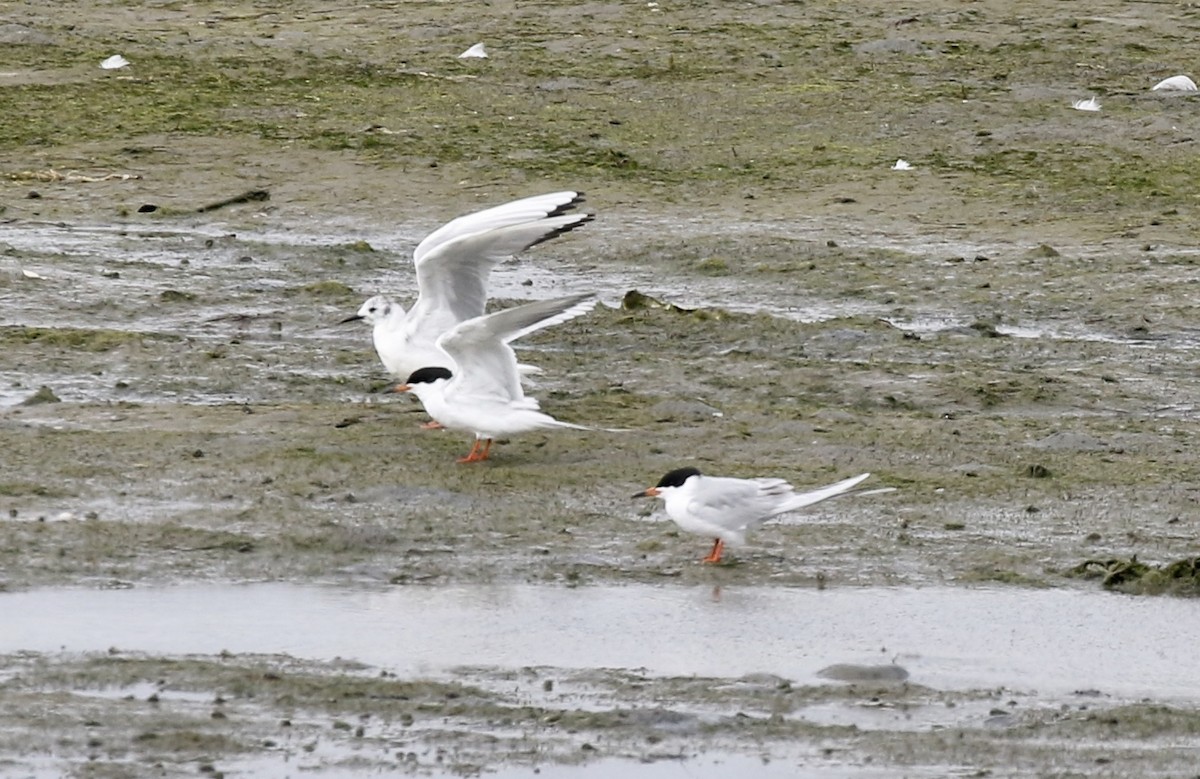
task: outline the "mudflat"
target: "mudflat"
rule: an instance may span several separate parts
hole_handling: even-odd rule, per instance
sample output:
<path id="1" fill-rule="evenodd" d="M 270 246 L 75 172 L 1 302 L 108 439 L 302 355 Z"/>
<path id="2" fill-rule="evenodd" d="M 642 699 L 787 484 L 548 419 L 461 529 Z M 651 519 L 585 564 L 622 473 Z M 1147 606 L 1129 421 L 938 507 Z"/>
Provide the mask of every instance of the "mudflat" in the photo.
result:
<path id="1" fill-rule="evenodd" d="M 276 582 L 374 588 L 492 586 L 716 588 L 993 587 L 1184 596 L 1196 594 L 1196 280 L 1196 94 L 1150 90 L 1186 68 L 1200 13 L 1176 4 L 982 2 L 951 9 L 932 3 L 592 3 L 152 4 L 19 4 L 0 28 L 0 581 L 7 590 Z M 487 664 L 455 676 L 399 677 L 361 663 L 252 653 L 163 655 L 116 649 L 112 654 L 9 654 L 0 673 L 0 761 L 18 775 L 165 776 L 280 770 L 284 758 L 303 756 L 312 771 L 493 772 L 572 763 L 603 776 L 613 758 L 651 761 L 769 758 L 808 770 L 1160 775 L 1194 770 L 1196 700 L 1127 700 L 1088 689 L 1067 700 L 1025 689 L 952 691 L 867 674 L 844 682 L 639 675 L 627 669 L 522 669 Z M 624 431 L 529 434 L 498 444 L 489 463 L 458 466 L 469 437 L 419 429 L 420 408 L 393 393 L 364 328 L 337 324 L 379 291 L 412 301 L 411 249 L 448 218 L 521 196 L 562 189 L 583 190 L 596 221 L 500 266 L 493 276 L 496 305 L 595 289 L 600 308 L 524 341 L 520 359 L 544 369 L 531 393 L 557 418 Z M 652 505 L 628 497 L 685 463 L 722 476 L 784 476 L 803 489 L 864 472 L 894 493 L 833 501 L 762 527 L 721 566 L 699 564 L 709 540 L 680 534 Z M 879 707 L 916 712 L 920 728 L 871 727 Z M 827 703 L 851 711 L 849 724 L 789 715 Z M 106 71 L 98 63 L 119 52 L 132 64 Z M 456 58 L 482 40 L 488 59 Z M 1071 107 L 1095 96 L 1099 112 Z"/>

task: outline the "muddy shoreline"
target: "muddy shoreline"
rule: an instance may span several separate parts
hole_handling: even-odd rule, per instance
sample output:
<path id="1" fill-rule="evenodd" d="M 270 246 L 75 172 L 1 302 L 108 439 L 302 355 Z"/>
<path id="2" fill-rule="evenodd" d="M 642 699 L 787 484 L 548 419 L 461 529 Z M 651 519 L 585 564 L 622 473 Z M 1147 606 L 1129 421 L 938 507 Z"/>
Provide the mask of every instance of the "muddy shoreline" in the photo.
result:
<path id="1" fill-rule="evenodd" d="M 1103 2 L 1088 8 L 995 0 L 966 7 L 868 4 L 849 17 L 837 4 L 591 3 L 580 6 L 383 3 L 332 11 L 319 5 L 69 3 L 70 8 L 14 7 L 0 38 L 0 436 L 0 618 L 8 595 L 75 588 L 154 592 L 160 587 L 259 582 L 356 588 L 547 586 L 572 591 L 613 587 L 827 590 L 948 587 L 1100 594 L 1102 578 L 1133 560 L 1159 566 L 1197 556 L 1196 268 L 1195 97 L 1148 92 L 1152 83 L 1186 69 L 1195 8 Z M 453 677 L 405 677 L 356 661 L 261 653 L 156 655 L 128 645 L 108 652 L 12 652 L 0 660 L 0 773 L 27 776 L 337 775 L 348 770 L 393 774 L 530 776 L 537 766 L 587 776 L 807 772 L 829 775 L 1191 775 L 1200 710 L 1193 700 L 1122 700 L 1100 687 L 1056 697 L 1025 687 L 955 691 L 865 677 L 844 682 L 647 674 L 628 668 L 525 668 L 481 662 Z M 595 290 L 604 303 L 594 313 L 529 338 L 520 357 L 545 369 L 534 392 L 556 417 L 628 432 L 528 435 L 502 443 L 486 466 L 457 466 L 470 441 L 450 433 L 418 431 L 419 409 L 390 394 L 365 330 L 337 324 L 375 292 L 412 297 L 411 247 L 445 219 L 515 197 L 564 188 L 584 189 L 597 221 L 503 266 L 494 274 L 496 304 Z M 722 566 L 699 565 L 706 546 L 628 496 L 683 463 L 734 476 L 778 475 L 811 487 L 867 470 L 895 493 L 832 502 L 760 530 Z M 1132 588 L 1147 597 L 1188 598 L 1195 582 L 1159 576 Z M 631 289 L 674 307 L 622 307 Z M 481 39 L 493 54 L 483 62 L 454 57 Z M 97 63 L 120 51 L 132 65 L 102 72 Z M 1095 94 L 1102 111 L 1073 111 L 1071 101 Z M 270 193 L 200 212 L 250 190 Z"/>

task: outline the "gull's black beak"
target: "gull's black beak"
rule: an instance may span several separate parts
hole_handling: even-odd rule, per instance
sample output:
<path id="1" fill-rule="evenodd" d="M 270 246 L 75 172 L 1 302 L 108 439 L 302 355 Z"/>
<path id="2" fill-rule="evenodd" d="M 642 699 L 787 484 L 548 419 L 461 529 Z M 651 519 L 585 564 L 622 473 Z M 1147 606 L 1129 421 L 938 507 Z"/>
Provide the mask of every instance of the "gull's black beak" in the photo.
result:
<path id="1" fill-rule="evenodd" d="M 360 315 L 357 314 L 340 321 L 339 324 L 346 324 L 351 322 L 360 321 L 364 318 Z"/>

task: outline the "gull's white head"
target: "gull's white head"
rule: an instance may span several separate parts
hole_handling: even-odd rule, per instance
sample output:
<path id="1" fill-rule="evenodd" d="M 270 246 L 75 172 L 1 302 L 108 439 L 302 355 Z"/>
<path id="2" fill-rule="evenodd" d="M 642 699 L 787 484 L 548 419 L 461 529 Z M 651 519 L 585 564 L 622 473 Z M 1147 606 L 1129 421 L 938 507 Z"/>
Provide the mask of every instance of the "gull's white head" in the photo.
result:
<path id="1" fill-rule="evenodd" d="M 346 319 L 343 323 L 362 320 L 372 325 L 384 322 L 393 317 L 403 317 L 405 312 L 402 306 L 384 295 L 376 295 L 365 301 L 360 307 L 355 315 Z"/>
<path id="2" fill-rule="evenodd" d="M 697 479 L 701 476 L 700 471 L 693 467 L 685 467 L 670 471 L 662 477 L 656 485 L 634 495 L 633 498 L 648 497 L 663 497 L 664 499 L 677 490 L 683 489 L 690 480 Z"/>

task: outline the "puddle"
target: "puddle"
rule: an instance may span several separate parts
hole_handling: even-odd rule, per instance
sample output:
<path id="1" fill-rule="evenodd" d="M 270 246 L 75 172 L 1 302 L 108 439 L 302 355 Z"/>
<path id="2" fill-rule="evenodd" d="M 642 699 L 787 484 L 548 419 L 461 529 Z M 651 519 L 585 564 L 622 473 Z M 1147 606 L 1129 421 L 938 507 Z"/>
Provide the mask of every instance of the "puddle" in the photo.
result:
<path id="1" fill-rule="evenodd" d="M 814 765 L 811 757 L 800 762 L 783 759 L 770 760 L 746 756 L 723 754 L 719 756 L 701 756 L 675 760 L 665 759 L 648 762 L 639 762 L 624 760 L 609 760 L 581 766 L 555 766 L 545 769 L 522 767 L 508 767 L 486 774 L 493 779 L 539 779 L 551 775 L 559 779 L 619 779 L 633 775 L 641 779 L 725 779 L 729 777 L 752 776 L 756 779 L 793 779 L 799 775 L 824 779 L 863 779 L 896 777 L 895 769 L 844 764 L 831 760 L 827 766 Z M 925 769 L 906 767 L 904 776 L 946 776 L 946 766 Z"/>
<path id="2" fill-rule="evenodd" d="M 986 727 L 999 725 L 1001 720 L 1010 719 L 1000 715 L 992 715 L 996 702 L 987 700 L 956 703 L 953 707 L 944 704 L 928 705 L 899 705 L 879 700 L 867 700 L 858 703 L 834 702 L 804 707 L 794 714 L 799 718 L 822 725 L 855 727 L 859 729 L 898 732 L 921 732 L 943 728 Z"/>
<path id="3" fill-rule="evenodd" d="M 809 755 L 792 759 L 776 759 L 721 753 L 712 755 L 670 756 L 647 760 L 607 759 L 580 765 L 508 766 L 490 767 L 481 775 L 494 779 L 621 779 L 634 776 L 638 779 L 726 779 L 731 776 L 751 776 L 757 779 L 792 779 L 798 775 L 823 779 L 889 779 L 898 775 L 894 768 L 851 764 L 832 759 Z M 241 760 L 223 764 L 222 773 L 228 777 L 307 777 L 313 779 L 344 779 L 348 776 L 404 775 L 362 766 L 330 765 L 310 754 L 297 759 L 288 767 L 276 759 Z M 942 766 L 923 768 L 905 767 L 903 775 L 907 777 L 943 777 L 956 775 L 955 771 Z M 435 769 L 434 775 L 444 775 Z"/>
<path id="4" fill-rule="evenodd" d="M 814 758 L 793 761 L 785 759 L 772 760 L 738 755 L 702 756 L 682 760 L 660 760 L 650 763 L 635 763 L 631 761 L 607 761 L 579 767 L 553 767 L 553 776 L 565 779 L 618 779 L 632 775 L 645 779 L 723 779 L 730 777 L 752 776 L 756 779 L 793 779 L 798 776 L 827 779 L 893 779 L 898 775 L 895 767 L 882 767 L 848 764 L 826 759 L 827 766 L 814 762 Z M 944 766 L 917 767 L 905 766 L 902 775 L 906 777 L 940 777 L 953 776 L 959 773 Z M 548 775 L 548 771 L 502 769 L 488 775 L 494 779 L 535 779 Z"/>
<path id="5" fill-rule="evenodd" d="M 1177 626 L 1196 622 L 1200 603 L 1166 598 L 1148 599 L 1082 591 L 933 588 L 905 589 L 665 588 L 645 585 L 568 588 L 526 585 L 506 586 L 399 587 L 383 590 L 267 583 L 108 590 L 51 589 L 0 594 L 0 652 L 94 652 L 115 649 L 163 654 L 280 653 L 311 660 L 353 659 L 406 676 L 442 674 L 462 666 L 638 669 L 654 675 L 733 677 L 765 672 L 806 684 L 831 683 L 816 676 L 823 667 L 838 663 L 882 664 L 894 661 L 909 671 L 909 682 L 946 690 L 1002 688 L 1056 696 L 1092 689 L 1116 697 L 1200 700 L 1200 677 L 1194 673 L 1194 641 Z"/>
<path id="6" fill-rule="evenodd" d="M 175 701 L 188 703 L 212 705 L 213 697 L 211 693 L 169 689 L 153 682 L 143 682 L 120 687 L 108 687 L 97 689 L 86 689 L 74 690 L 72 694 L 84 697 L 93 697 L 114 700 L 124 699 L 133 700 L 146 700 L 152 698 L 161 702 Z"/>
<path id="7" fill-rule="evenodd" d="M 1118 345 L 1133 348 L 1155 348 L 1155 342 L 1098 331 L 1075 324 L 1059 325 L 1043 323 L 1022 325 L 998 324 L 993 328 L 998 335 L 1028 340 L 1045 339 L 1059 341 L 1076 341 Z M 904 332 L 924 336 L 952 332 L 969 332 L 972 326 L 971 320 L 949 315 L 927 315 L 906 319 L 882 316 L 880 320 Z M 1196 338 L 1179 338 L 1178 347 L 1188 349 L 1197 347 Z"/>

